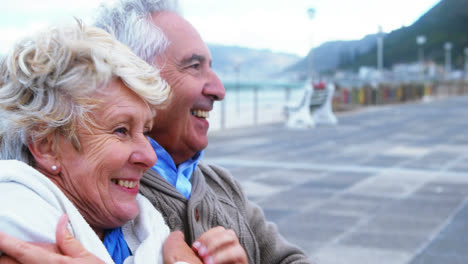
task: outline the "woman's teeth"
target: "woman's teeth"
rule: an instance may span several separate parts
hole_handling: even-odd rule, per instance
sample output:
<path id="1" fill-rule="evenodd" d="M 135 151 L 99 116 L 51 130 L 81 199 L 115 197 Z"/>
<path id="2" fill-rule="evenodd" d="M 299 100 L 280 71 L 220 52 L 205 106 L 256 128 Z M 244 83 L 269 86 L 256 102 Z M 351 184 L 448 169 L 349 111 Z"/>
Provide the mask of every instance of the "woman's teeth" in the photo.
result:
<path id="1" fill-rule="evenodd" d="M 209 111 L 199 110 L 191 110 L 190 113 L 194 116 L 201 118 L 208 118 L 209 116 Z"/>
<path id="2" fill-rule="evenodd" d="M 138 181 L 119 180 L 113 179 L 112 178 L 112 182 L 120 186 L 127 188 L 135 188 L 137 186 L 138 182 Z"/>

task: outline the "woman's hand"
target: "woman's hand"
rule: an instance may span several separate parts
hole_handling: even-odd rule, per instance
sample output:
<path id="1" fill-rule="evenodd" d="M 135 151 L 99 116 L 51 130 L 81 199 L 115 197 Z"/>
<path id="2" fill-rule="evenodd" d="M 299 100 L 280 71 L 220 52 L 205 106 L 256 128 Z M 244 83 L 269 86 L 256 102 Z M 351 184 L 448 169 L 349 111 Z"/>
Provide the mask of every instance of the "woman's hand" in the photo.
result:
<path id="1" fill-rule="evenodd" d="M 72 236 L 67 227 L 68 219 L 67 215 L 62 215 L 59 220 L 57 227 L 56 238 L 57 245 L 53 244 L 35 243 L 23 241 L 10 236 L 0 231 L 0 249 L 4 254 L 0 259 L 0 264 L 10 264 L 15 263 L 30 264 L 53 263 L 76 264 L 82 263 L 99 264 L 105 264 L 104 262 L 89 252 Z"/>
<path id="2" fill-rule="evenodd" d="M 223 227 L 219 226 L 209 230 L 204 233 L 193 243 L 192 247 L 203 260 L 205 264 L 248 264 L 247 254 L 241 245 L 235 232 L 231 229 L 226 229 Z"/>
<path id="3" fill-rule="evenodd" d="M 187 244 L 184 239 L 184 234 L 180 231 L 173 231 L 166 240 L 163 246 L 163 250 L 164 264 L 173 264 L 177 262 L 183 263 L 185 262 L 191 264 L 201 264 L 203 263 L 200 259 L 195 253 Z"/>

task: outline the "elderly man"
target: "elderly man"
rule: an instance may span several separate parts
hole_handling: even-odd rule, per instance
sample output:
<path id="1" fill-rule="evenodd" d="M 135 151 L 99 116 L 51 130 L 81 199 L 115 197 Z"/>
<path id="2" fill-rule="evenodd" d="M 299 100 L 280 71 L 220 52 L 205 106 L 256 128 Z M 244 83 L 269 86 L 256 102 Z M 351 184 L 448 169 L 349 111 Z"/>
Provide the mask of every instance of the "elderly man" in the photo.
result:
<path id="1" fill-rule="evenodd" d="M 208 252 L 215 255 L 218 248 L 213 243 L 225 228 L 231 229 L 235 232 L 247 254 L 249 263 L 310 263 L 304 253 L 284 240 L 277 231 L 276 226 L 266 221 L 261 209 L 247 200 L 238 182 L 225 169 L 212 165 L 208 165 L 201 161 L 202 151 L 208 144 L 207 133 L 209 124 L 206 119 L 215 101 L 224 99 L 225 90 L 218 78 L 211 68 L 211 55 L 206 45 L 192 25 L 178 14 L 176 5 L 168 1 L 128 0 L 102 12 L 97 21 L 98 26 L 109 29 L 115 33 L 116 37 L 149 63 L 161 67 L 161 75 L 173 88 L 173 100 L 167 108 L 157 113 L 154 127 L 150 134 L 152 144 L 158 156 L 158 160 L 155 166 L 147 172 L 141 183 L 140 192 L 146 196 L 163 215 L 172 230 L 180 230 L 184 232 L 186 241 L 202 254 Z M 152 42 L 150 35 L 157 36 L 163 34 L 169 43 Z M 153 28 L 150 33 L 146 28 Z"/>
<path id="2" fill-rule="evenodd" d="M 249 263 L 312 263 L 303 252 L 286 241 L 278 232 L 275 225 L 266 221 L 261 209 L 246 198 L 239 184 L 228 171 L 218 166 L 205 164 L 201 159 L 204 149 L 208 144 L 207 133 L 209 125 L 207 118 L 214 102 L 224 98 L 225 92 L 223 85 L 211 68 L 211 55 L 206 45 L 191 24 L 178 14 L 176 3 L 169 0 L 124 0 L 109 8 L 103 8 L 97 20 L 96 25 L 113 32 L 118 40 L 129 46 L 134 52 L 148 62 L 161 69 L 161 76 L 171 85 L 173 93 L 171 102 L 163 111 L 158 111 L 150 136 L 151 143 L 158 157 L 156 165 L 146 173 L 141 182 L 140 190 L 163 215 L 171 230 L 181 230 L 185 235 L 185 239 L 206 263 L 242 263 L 246 253 Z M 245 251 L 239 251 L 239 242 Z"/>

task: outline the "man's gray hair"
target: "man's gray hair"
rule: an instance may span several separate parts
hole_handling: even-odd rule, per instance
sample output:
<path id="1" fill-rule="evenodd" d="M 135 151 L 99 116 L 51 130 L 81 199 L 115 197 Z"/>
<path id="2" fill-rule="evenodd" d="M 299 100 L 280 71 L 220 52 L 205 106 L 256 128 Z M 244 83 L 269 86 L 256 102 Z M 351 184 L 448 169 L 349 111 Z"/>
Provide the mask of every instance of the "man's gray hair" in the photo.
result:
<path id="1" fill-rule="evenodd" d="M 180 12 L 177 0 L 117 0 L 112 6 L 108 5 L 101 5 L 95 19 L 95 25 L 111 33 L 121 42 L 126 45 L 138 56 L 153 66 L 155 58 L 164 53 L 169 43 L 162 30 L 155 25 L 152 20 L 152 13 L 167 11 L 178 13 Z"/>

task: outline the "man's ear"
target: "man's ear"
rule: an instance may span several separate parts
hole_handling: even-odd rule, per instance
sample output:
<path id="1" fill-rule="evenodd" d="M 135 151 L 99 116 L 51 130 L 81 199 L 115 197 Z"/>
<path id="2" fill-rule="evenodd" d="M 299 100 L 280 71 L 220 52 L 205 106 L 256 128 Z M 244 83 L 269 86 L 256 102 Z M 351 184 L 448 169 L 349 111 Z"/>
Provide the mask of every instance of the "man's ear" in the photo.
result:
<path id="1" fill-rule="evenodd" d="M 27 145 L 31 153 L 35 160 L 37 167 L 52 174 L 56 175 L 60 171 L 57 156 L 57 138 L 53 133 L 44 138 L 32 141 Z"/>

